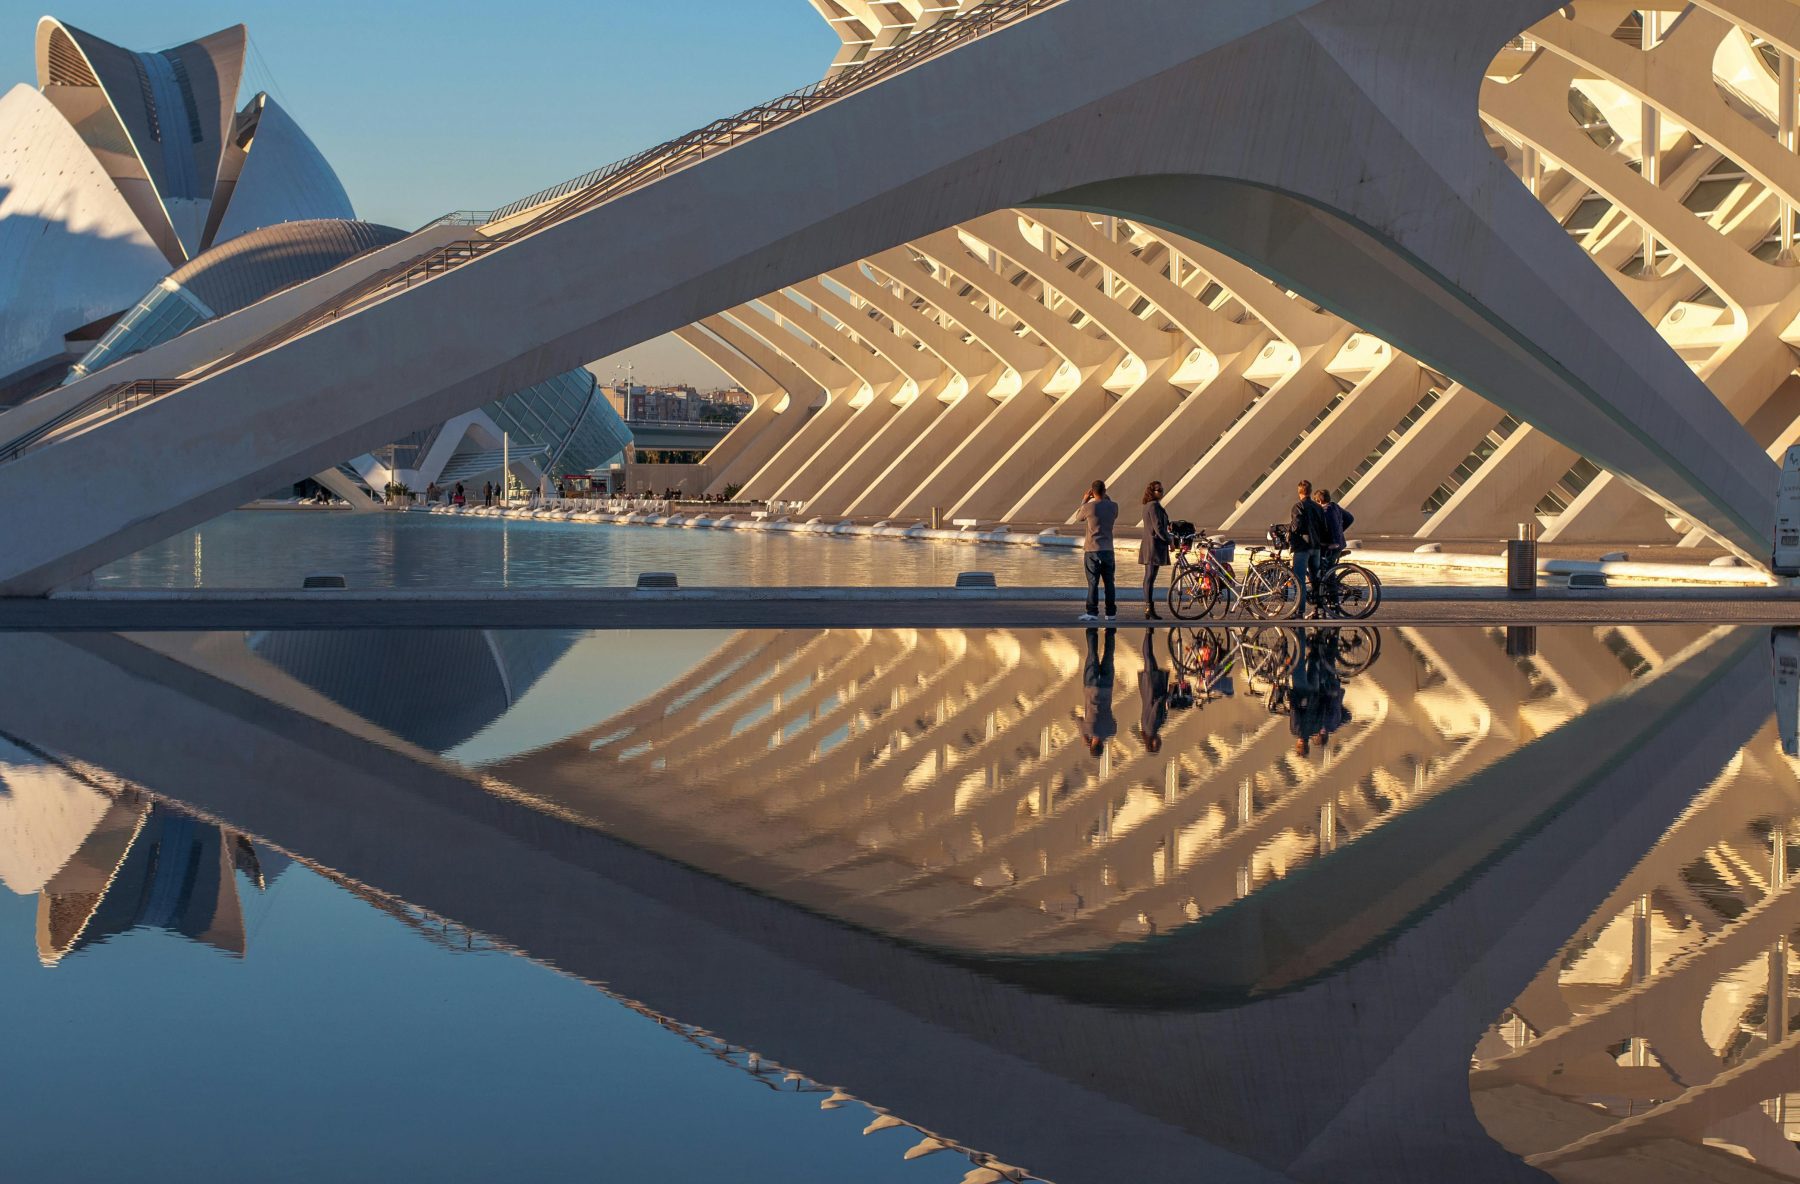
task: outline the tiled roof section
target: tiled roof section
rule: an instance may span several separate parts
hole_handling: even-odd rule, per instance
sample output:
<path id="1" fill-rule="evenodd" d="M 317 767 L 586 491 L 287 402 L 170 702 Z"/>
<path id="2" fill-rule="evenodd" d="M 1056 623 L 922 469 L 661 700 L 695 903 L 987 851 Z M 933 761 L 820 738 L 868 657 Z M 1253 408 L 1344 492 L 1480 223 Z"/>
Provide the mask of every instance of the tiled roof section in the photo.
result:
<path id="1" fill-rule="evenodd" d="M 389 226 L 328 218 L 277 224 L 233 238 L 173 272 L 169 279 L 193 292 L 220 316 L 249 305 L 276 291 L 312 278 L 362 253 L 398 241 L 405 233 Z"/>

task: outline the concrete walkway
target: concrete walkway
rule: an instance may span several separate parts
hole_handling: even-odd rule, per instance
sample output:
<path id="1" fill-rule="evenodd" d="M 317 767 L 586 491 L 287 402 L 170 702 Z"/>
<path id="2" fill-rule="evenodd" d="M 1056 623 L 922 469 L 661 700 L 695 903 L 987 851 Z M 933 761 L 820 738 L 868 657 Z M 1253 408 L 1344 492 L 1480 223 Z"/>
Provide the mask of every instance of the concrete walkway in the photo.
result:
<path id="1" fill-rule="evenodd" d="M 726 629 L 763 628 L 937 628 L 1077 626 L 1081 593 L 1071 589 L 806 588 L 634 590 L 609 588 L 513 590 L 207 590 L 87 591 L 50 598 L 0 598 L 0 631 L 194 631 L 252 629 L 447 628 Z M 1800 589 L 1741 589 L 1624 588 L 1592 591 L 1546 590 L 1522 597 L 1486 588 L 1387 588 L 1383 607 L 1367 625 L 1615 623 L 1724 623 L 1800 625 Z M 1118 626 L 1181 624 L 1168 619 L 1146 622 L 1138 599 L 1121 600 Z M 1237 615 L 1212 624 L 1260 624 Z"/>

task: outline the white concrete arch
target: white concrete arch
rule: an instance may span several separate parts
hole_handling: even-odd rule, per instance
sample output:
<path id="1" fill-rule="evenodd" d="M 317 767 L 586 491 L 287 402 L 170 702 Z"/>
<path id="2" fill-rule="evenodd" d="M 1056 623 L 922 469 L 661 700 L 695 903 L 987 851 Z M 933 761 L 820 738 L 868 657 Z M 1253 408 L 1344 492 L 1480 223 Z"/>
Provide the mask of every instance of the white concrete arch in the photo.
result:
<path id="1" fill-rule="evenodd" d="M 1179 393 L 1169 381 L 1187 351 L 1187 343 L 1128 311 L 1115 291 L 1095 290 L 1125 276 L 1102 264 L 1034 214 L 1002 211 L 957 228 L 964 244 L 978 243 L 1000 258 L 1016 263 L 1036 282 L 1041 299 L 1068 305 L 1109 339 L 1107 351 L 1083 366 L 1077 347 L 1084 337 L 1069 338 L 1058 307 L 1051 332 L 1077 344 L 1061 348 L 1069 368 L 1051 378 L 1054 385 L 1044 388 L 1059 400 L 981 479 L 973 482 L 954 513 L 1041 522 L 1063 518 L 1090 479 L 1106 475 L 1132 450 L 1134 437 L 1162 422 L 1177 407 Z M 1055 241 L 1067 242 L 1085 256 L 1076 272 L 1050 253 Z M 1032 298 L 995 291 L 1001 306 L 1018 313 Z M 1064 220 L 1070 230 L 1079 234 L 1079 226 Z M 1137 263 L 1131 274 L 1148 271 Z"/>
<path id="2" fill-rule="evenodd" d="M 1787 192 L 1800 182 L 1800 169 L 1759 129 L 1725 106 L 1711 77 L 1717 45 L 1732 32 L 1729 24 L 1705 12 L 1691 12 L 1650 52 L 1633 50 L 1590 26 L 1552 18 L 1532 31 L 1549 52 L 1509 83 L 1484 87 L 1484 116 L 1515 138 L 1527 139 L 1632 216 L 1648 224 L 1660 242 L 1672 244 L 1678 259 L 1731 304 L 1741 336 L 1727 341 L 1699 367 L 1702 377 L 1739 420 L 1748 421 L 1792 368 L 1786 351 L 1775 346 L 1775 335 L 1800 309 L 1781 269 L 1753 260 L 1746 251 L 1766 234 L 1773 209 L 1759 222 L 1752 214 L 1724 235 L 1683 209 L 1679 200 L 1694 179 L 1676 174 L 1658 188 L 1570 127 L 1560 100 L 1579 69 L 1602 78 L 1697 131 L 1713 150 L 1759 161 L 1750 174 Z M 1497 532 L 1513 521 L 1528 519 L 1537 500 L 1577 456 L 1525 426 L 1470 479 L 1420 533 L 1458 538 Z M 1545 538 L 1622 540 L 1668 538 L 1661 513 L 1608 475 L 1602 473 L 1551 526 Z M 1656 293 L 1621 279 L 1652 320 L 1666 314 L 1671 297 L 1692 290 L 1674 273 L 1659 283 Z"/>
<path id="3" fill-rule="evenodd" d="M 991 394 L 1008 368 L 976 339 L 963 340 L 961 325 L 942 323 L 931 314 L 946 316 L 936 308 L 917 309 L 888 285 L 900 282 L 874 270 L 886 282 L 879 282 L 857 265 L 832 273 L 839 283 L 911 336 L 943 364 L 946 380 L 932 396 L 946 404 L 941 414 L 889 456 L 885 466 L 863 475 L 863 488 L 844 509 L 848 515 L 883 515 L 916 486 L 918 474 L 971 438 L 995 407 Z"/>
<path id="4" fill-rule="evenodd" d="M 854 294 L 846 298 L 820 280 L 812 280 L 796 287 L 804 296 L 858 327 L 859 336 L 896 369 L 902 378 L 877 395 L 889 405 L 880 420 L 871 420 L 859 442 L 833 448 L 836 470 L 808 500 L 809 511 L 824 515 L 849 513 L 875 479 L 935 427 L 951 406 L 967 395 L 968 381 L 952 372 L 934 353 L 899 336 L 895 322 L 882 315 L 876 320 Z"/>
<path id="5" fill-rule="evenodd" d="M 989 226 L 1004 245 L 984 243 L 970 230 L 957 226 L 913 243 L 917 250 L 973 287 L 1001 320 L 1004 333 L 1012 322 L 1022 324 L 1047 347 L 1058 364 L 1021 374 L 1021 391 L 1010 396 L 983 443 L 999 446 L 985 471 L 966 464 L 976 449 L 966 449 L 954 469 L 939 468 L 951 478 L 943 492 L 950 495 L 949 516 L 999 521 L 1041 475 L 1043 457 L 1064 455 L 1093 417 L 1103 413 L 1109 398 L 1103 384 L 1118 366 L 1123 351 L 1110 339 L 1085 332 L 1043 301 L 1053 289 L 1044 286 L 1029 292 L 995 269 L 1004 264 L 1014 265 L 1042 286 L 1054 266 L 1036 246 L 1015 235 L 1010 243 L 1002 236 L 1007 223 L 998 220 Z M 977 257 L 969 243 L 981 243 L 985 257 Z M 1016 216 L 1001 210 L 997 219 L 1011 218 L 1016 233 Z M 917 504 L 917 493 L 902 508 L 902 512 Z"/>
<path id="6" fill-rule="evenodd" d="M 716 482 L 739 483 L 746 491 L 763 471 L 787 455 L 790 466 L 806 451 L 801 437 L 819 415 L 833 409 L 830 388 L 730 316 L 718 315 L 701 322 L 707 331 L 774 379 L 788 395 L 771 406 L 771 416 L 759 424 L 748 425 L 758 433 L 745 443 L 742 453 L 714 478 Z"/>
<path id="7" fill-rule="evenodd" d="M 797 456 L 797 465 L 787 472 L 772 471 L 758 475 L 755 486 L 773 481 L 770 498 L 809 503 L 838 470 L 845 455 L 853 454 L 892 419 L 897 409 L 894 400 L 910 383 L 893 364 L 876 352 L 835 317 L 828 318 L 808 296 L 789 288 L 754 304 L 769 311 L 785 332 L 769 332 L 763 336 L 796 363 L 823 378 L 833 372 L 822 359 L 832 359 L 840 376 L 836 383 L 827 383 L 833 403 L 841 409 L 841 418 L 816 419 L 807 430 L 819 429 L 811 452 Z M 797 351 L 785 343 L 794 335 L 808 343 Z"/>
<path id="8" fill-rule="evenodd" d="M 790 432 L 781 432 L 775 424 L 793 404 L 785 387 L 742 354 L 699 325 L 689 325 L 675 331 L 677 336 L 741 387 L 752 398 L 752 408 L 708 454 L 709 494 L 737 484 L 767 457 L 755 452 L 755 442 L 769 433 L 768 451 L 798 427 L 799 414 L 786 422 Z"/>

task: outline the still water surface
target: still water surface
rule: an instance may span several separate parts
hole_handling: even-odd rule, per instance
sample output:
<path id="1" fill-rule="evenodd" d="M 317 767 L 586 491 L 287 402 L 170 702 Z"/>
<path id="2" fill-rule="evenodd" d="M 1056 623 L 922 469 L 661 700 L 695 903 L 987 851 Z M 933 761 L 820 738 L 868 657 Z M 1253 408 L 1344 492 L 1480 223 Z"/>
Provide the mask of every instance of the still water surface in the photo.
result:
<path id="1" fill-rule="evenodd" d="M 1739 1180 L 1800 1179 L 1800 1037 L 1792 1034 L 1800 782 L 1781 738 L 1800 708 L 1772 673 L 1768 630 L 1661 628 L 655 633 L 382 632 L 0 637 L 0 659 L 35 691 L 0 706 L 0 995 L 9 1001 L 0 1122 L 8 1179 L 188 1179 L 221 1161 L 252 1179 L 1051 1180 L 1629 1180 Z"/>
<path id="2" fill-rule="evenodd" d="M 532 588 L 630 586 L 642 571 L 674 571 L 684 586 L 947 586 L 961 570 L 991 570 L 1004 585 L 1037 586 L 1080 583 L 1082 574 L 1079 552 L 1040 550 L 1034 547 L 957 545 L 886 539 L 488 519 L 464 519 L 420 513 L 344 513 L 288 511 L 236 511 L 100 569 L 95 582 L 101 587 L 297 587 L 309 572 L 341 572 L 352 587 Z M 1131 567 L 1121 574 L 1129 587 L 1142 573 Z"/>
<path id="3" fill-rule="evenodd" d="M 369 513 L 260 510 L 234 512 L 154 545 L 95 573 L 100 587 L 193 588 L 294 588 L 311 572 L 340 573 L 354 588 L 535 588 L 631 586 L 642 571 L 674 571 L 683 586 L 948 586 L 964 570 L 991 571 L 1001 585 L 1017 587 L 1079 586 L 1083 579 L 1080 552 L 1062 549 L 752 531 L 730 531 L 456 517 L 418 513 Z M 1118 581 L 1121 604 L 1136 605 L 1142 576 L 1134 540 L 1120 540 Z M 1492 581 L 1491 577 L 1396 569 L 1383 573 L 1388 583 Z"/>

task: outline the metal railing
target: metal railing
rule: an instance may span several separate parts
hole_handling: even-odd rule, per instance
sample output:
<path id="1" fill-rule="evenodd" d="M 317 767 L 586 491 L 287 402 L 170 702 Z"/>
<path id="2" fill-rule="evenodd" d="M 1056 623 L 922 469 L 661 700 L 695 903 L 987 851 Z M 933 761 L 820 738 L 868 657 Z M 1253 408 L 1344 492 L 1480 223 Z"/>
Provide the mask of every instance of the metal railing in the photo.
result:
<path id="1" fill-rule="evenodd" d="M 188 385 L 184 379 L 139 379 L 108 386 L 27 432 L 0 445 L 0 463 L 11 461 L 63 434 L 64 429 L 98 423 Z"/>
<path id="2" fill-rule="evenodd" d="M 741 420 L 676 420 L 622 417 L 628 427 L 671 428 L 683 428 L 717 430 L 728 430 L 736 425 Z"/>
<path id="3" fill-rule="evenodd" d="M 324 304 L 188 374 L 184 380 L 146 380 L 175 390 L 277 347 L 343 315 L 448 272 L 489 253 L 705 159 L 846 96 L 865 89 L 922 62 L 1061 3 L 1066 0 L 992 0 L 961 15 L 930 24 L 895 47 L 828 78 L 756 106 L 496 210 L 486 223 L 475 222 L 481 211 L 456 211 L 427 225 L 486 225 L 541 205 L 542 213 L 493 235 L 446 244 L 413 261 L 377 273 Z M 0 464 L 11 457 L 0 447 Z"/>

